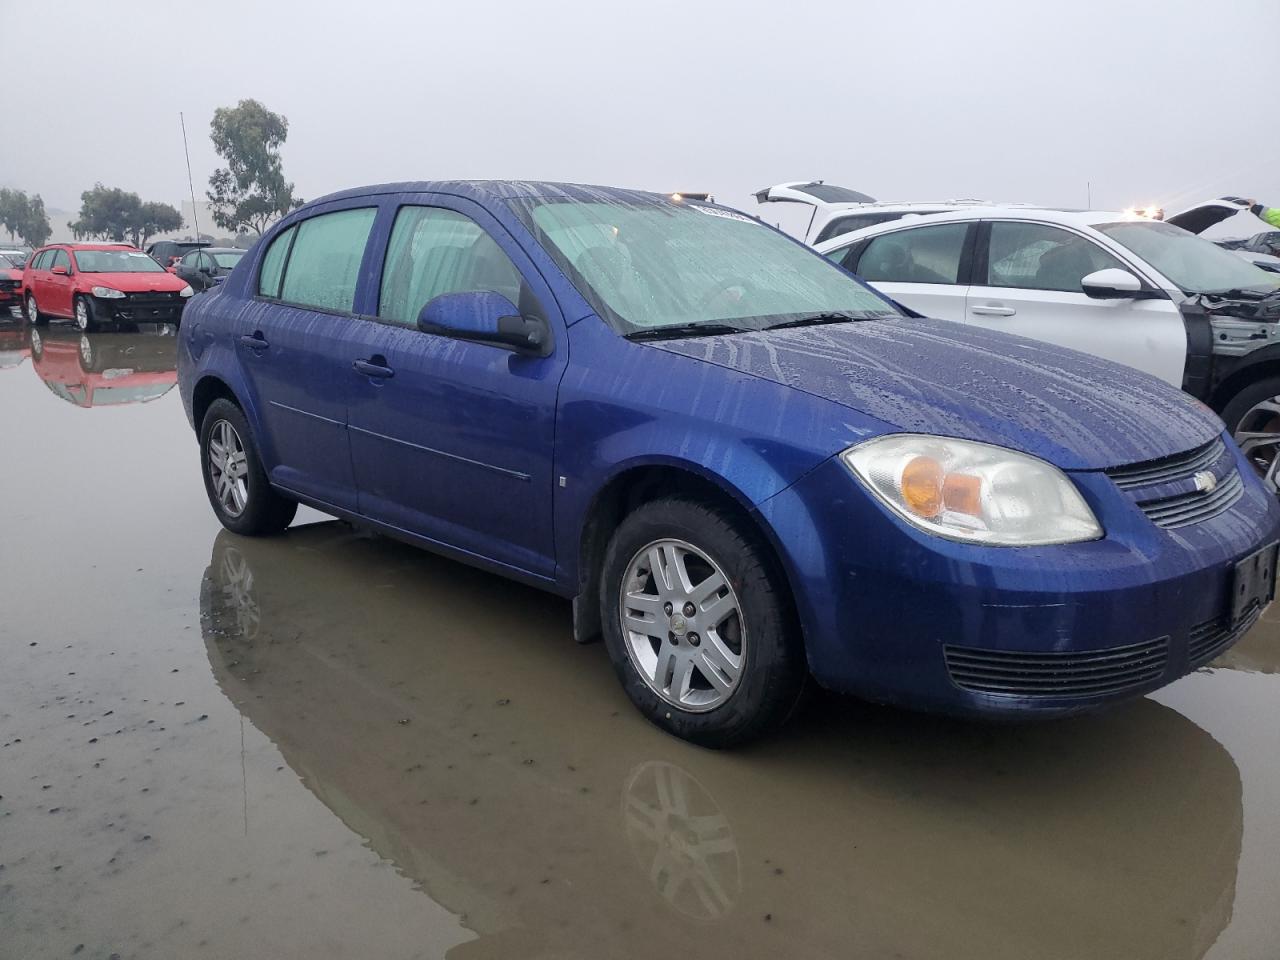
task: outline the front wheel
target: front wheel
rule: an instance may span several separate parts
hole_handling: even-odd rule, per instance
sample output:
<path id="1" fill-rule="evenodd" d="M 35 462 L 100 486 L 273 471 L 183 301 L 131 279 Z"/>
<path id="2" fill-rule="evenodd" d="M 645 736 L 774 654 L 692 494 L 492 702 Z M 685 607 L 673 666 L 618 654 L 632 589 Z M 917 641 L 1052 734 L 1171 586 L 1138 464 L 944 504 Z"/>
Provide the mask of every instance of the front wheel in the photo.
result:
<path id="1" fill-rule="evenodd" d="M 727 747 L 758 737 L 784 723 L 798 701 L 806 675 L 802 645 L 789 598 L 760 543 L 725 512 L 693 500 L 666 499 L 644 504 L 623 520 L 611 539 L 605 557 L 600 600 L 606 646 L 628 696 L 651 721 L 671 733 L 706 747 Z"/>
<path id="2" fill-rule="evenodd" d="M 93 307 L 86 297 L 80 296 L 75 299 L 74 310 L 74 315 L 77 326 L 82 332 L 89 332 L 96 329 L 97 323 Z"/>
<path id="3" fill-rule="evenodd" d="M 1268 489 L 1273 494 L 1280 493 L 1280 376 L 1258 381 L 1243 388 L 1227 403 L 1222 412 L 1222 419 Z"/>
<path id="4" fill-rule="evenodd" d="M 278 533 L 286 529 L 296 513 L 297 503 L 282 496 L 272 489 L 265 473 L 246 418 L 238 406 L 222 397 L 211 404 L 203 420 L 200 435 L 202 471 L 209 500 L 220 522 L 228 529 L 238 534 L 256 536 Z"/>

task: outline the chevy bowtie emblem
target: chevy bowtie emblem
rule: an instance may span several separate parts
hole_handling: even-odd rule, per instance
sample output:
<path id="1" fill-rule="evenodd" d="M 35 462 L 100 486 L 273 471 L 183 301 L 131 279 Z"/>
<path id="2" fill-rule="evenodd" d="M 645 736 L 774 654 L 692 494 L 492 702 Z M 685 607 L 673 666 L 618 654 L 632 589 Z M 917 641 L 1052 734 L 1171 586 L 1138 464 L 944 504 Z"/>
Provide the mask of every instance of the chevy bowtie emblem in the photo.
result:
<path id="1" fill-rule="evenodd" d="M 1195 473 L 1194 477 L 1194 481 L 1197 491 L 1205 493 L 1211 492 L 1216 488 L 1218 481 L 1215 475 L 1209 469 Z"/>

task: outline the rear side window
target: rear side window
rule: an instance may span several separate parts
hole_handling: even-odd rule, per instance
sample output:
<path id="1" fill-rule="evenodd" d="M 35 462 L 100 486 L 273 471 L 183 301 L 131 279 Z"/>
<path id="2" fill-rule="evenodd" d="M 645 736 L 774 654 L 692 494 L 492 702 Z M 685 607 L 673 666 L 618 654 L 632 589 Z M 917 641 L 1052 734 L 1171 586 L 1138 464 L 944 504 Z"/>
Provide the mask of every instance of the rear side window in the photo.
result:
<path id="1" fill-rule="evenodd" d="M 1081 278 L 1093 272 L 1107 268 L 1124 268 L 1123 264 L 1096 244 L 1074 233 L 1047 225 L 1027 222 L 997 222 L 991 224 L 988 265 L 986 286 L 1082 293 Z"/>
<path id="2" fill-rule="evenodd" d="M 350 312 L 353 308 L 359 270 L 376 213 L 373 207 L 320 215 L 302 222 L 299 226 L 285 267 L 280 296 L 286 302 L 340 312 Z"/>
<path id="3" fill-rule="evenodd" d="M 856 272 L 868 281 L 944 284 L 957 284 L 968 223 L 955 223 L 915 228 L 878 236 L 871 240 L 859 260 Z"/>
<path id="4" fill-rule="evenodd" d="M 258 295 L 278 300 L 284 264 L 297 227 L 291 227 L 274 238 L 263 259 L 259 274 Z"/>
<path id="5" fill-rule="evenodd" d="M 465 215 L 447 209 L 426 207 L 404 207 L 398 212 L 389 243 L 380 291 L 379 316 L 399 324 L 415 327 L 422 308 L 433 298 L 448 293 L 486 291 L 502 294 L 514 304 L 519 304 L 522 278 L 514 264 L 485 230 Z"/>

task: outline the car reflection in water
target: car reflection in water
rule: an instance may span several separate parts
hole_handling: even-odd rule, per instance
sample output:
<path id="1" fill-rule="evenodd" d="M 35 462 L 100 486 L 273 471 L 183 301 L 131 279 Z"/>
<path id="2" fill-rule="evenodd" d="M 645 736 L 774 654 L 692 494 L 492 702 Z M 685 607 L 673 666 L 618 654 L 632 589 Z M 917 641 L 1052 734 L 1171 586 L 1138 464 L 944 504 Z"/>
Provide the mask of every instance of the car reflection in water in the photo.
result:
<path id="1" fill-rule="evenodd" d="M 635 716 L 616 687 L 604 651 L 571 643 L 568 607 L 560 600 L 397 544 L 364 538 L 340 523 L 296 527 L 280 539 L 245 539 L 219 532 L 200 594 L 202 630 L 216 681 L 249 721 L 273 740 L 294 772 L 344 822 L 478 935 L 449 956 L 591 957 L 648 955 L 814 957 L 1201 958 L 1231 919 L 1242 833 L 1242 782 L 1232 757 L 1200 727 L 1156 701 L 1142 700 L 1099 715 L 1033 726 L 981 726 L 898 713 L 822 698 L 781 737 L 732 753 L 707 752 L 664 735 Z"/>
<path id="2" fill-rule="evenodd" d="M 138 324 L 135 332 L 85 333 L 67 327 L 29 328 L 30 353 L 35 371 L 52 393 L 77 406 L 88 407 L 146 402 L 164 395 L 176 384 L 176 326 L 171 324 Z"/>
<path id="3" fill-rule="evenodd" d="M 19 320 L 10 320 L 0 313 L 0 371 L 19 366 L 30 354 L 27 324 Z M 0 307 L 0 312 L 5 308 Z"/>

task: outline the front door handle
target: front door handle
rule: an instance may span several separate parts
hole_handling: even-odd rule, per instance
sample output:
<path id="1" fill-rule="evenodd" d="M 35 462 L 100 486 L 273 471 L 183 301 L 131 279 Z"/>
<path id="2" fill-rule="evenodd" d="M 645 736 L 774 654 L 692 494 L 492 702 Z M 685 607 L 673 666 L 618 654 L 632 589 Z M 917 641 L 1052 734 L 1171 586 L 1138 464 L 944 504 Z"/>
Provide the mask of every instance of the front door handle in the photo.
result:
<path id="1" fill-rule="evenodd" d="M 244 335 L 240 337 L 240 342 L 244 345 L 256 350 L 266 349 L 269 345 L 261 331 L 256 331 L 251 335 Z"/>
<path id="2" fill-rule="evenodd" d="M 394 376 L 394 371 L 385 364 L 385 360 L 380 357 L 375 357 L 368 360 L 360 359 L 354 360 L 352 364 L 354 370 L 362 374 L 372 377 L 385 379 Z"/>
<path id="3" fill-rule="evenodd" d="M 985 316 L 990 316 L 1008 317 L 1016 315 L 1016 309 L 1011 307 L 994 305 L 982 305 L 971 307 L 971 312 L 976 315 Z"/>

